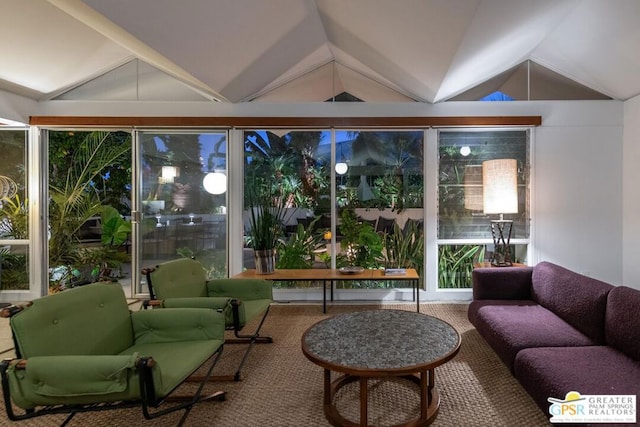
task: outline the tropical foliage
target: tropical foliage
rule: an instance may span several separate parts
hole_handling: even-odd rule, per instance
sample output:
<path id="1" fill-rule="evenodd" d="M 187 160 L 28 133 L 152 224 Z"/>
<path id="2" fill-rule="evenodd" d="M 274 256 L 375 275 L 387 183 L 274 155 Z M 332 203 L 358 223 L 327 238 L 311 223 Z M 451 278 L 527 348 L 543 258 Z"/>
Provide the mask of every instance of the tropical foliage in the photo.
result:
<path id="1" fill-rule="evenodd" d="M 381 265 L 383 246 L 383 239 L 375 230 L 372 225 L 359 219 L 353 208 L 343 208 L 340 216 L 341 222 L 339 227 L 343 237 L 340 243 L 343 252 L 336 257 L 336 266 L 357 266 L 367 268 L 379 268 Z"/>
<path id="2" fill-rule="evenodd" d="M 103 200 L 101 196 L 109 192 L 106 173 L 109 168 L 116 168 L 130 152 L 130 141 L 108 132 L 92 132 L 85 135 L 73 151 L 68 152 L 69 158 L 66 173 L 62 177 L 59 163 L 51 163 L 51 170 L 50 174 L 54 176 L 49 185 L 50 204 L 49 209 L 49 263 L 54 272 L 54 288 L 73 283 L 82 271 L 76 267 L 97 261 L 93 253 L 89 253 L 80 246 L 80 229 L 89 219 L 100 216 L 103 210 Z M 93 274 L 96 278 L 100 274 Z M 89 270 L 94 271 L 95 266 Z"/>
<path id="3" fill-rule="evenodd" d="M 418 221 L 408 220 L 403 229 L 396 223 L 394 223 L 393 232 L 385 235 L 384 242 L 384 247 L 385 267 L 390 268 L 415 268 L 421 277 L 424 261 L 424 237 Z"/>
<path id="4" fill-rule="evenodd" d="M 444 245 L 439 247 L 438 268 L 438 288 L 472 288 L 472 273 L 475 263 L 484 259 L 485 246 L 479 245 Z"/>
<path id="5" fill-rule="evenodd" d="M 306 227 L 302 224 L 297 225 L 295 231 L 289 235 L 286 239 L 281 240 L 277 248 L 278 260 L 277 258 L 276 268 L 285 269 L 297 269 L 312 268 L 316 255 L 316 251 L 324 244 L 322 231 L 315 227 L 320 217 L 316 218 Z"/>
<path id="6" fill-rule="evenodd" d="M 20 239 L 24 239 L 28 238 L 28 231 L 27 227 L 28 223 L 28 210 L 26 201 L 21 201 L 19 193 L 10 198 L 3 198 L 0 203 L 0 218 L 3 218 L 0 222 L 0 238 Z"/>

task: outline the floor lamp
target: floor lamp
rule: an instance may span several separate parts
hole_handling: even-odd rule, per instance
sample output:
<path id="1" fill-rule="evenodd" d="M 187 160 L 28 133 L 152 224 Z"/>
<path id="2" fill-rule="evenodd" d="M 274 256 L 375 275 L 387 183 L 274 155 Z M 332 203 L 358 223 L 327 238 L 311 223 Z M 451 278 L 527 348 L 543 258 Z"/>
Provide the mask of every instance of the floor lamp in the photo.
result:
<path id="1" fill-rule="evenodd" d="M 491 229 L 494 245 L 494 250 L 491 260 L 491 265 L 501 267 L 513 265 L 510 244 L 513 221 L 504 219 L 503 215 L 518 213 L 517 174 L 517 161 L 513 159 L 497 159 L 483 162 L 483 202 L 485 214 L 500 214 L 500 220 L 491 220 Z"/>

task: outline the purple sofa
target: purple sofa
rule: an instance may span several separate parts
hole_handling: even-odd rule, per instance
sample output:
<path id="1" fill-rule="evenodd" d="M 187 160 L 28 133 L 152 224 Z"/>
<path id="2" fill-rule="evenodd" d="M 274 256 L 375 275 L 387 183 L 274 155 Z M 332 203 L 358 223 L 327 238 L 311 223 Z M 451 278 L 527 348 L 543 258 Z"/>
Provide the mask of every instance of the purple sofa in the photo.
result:
<path id="1" fill-rule="evenodd" d="M 548 262 L 541 262 L 534 267 L 476 268 L 473 273 L 473 300 L 468 307 L 468 318 L 544 412 L 548 416 L 549 396 L 562 399 L 570 390 L 583 394 L 600 394 L 604 395 L 629 394 L 640 396 L 640 291 L 623 286 L 615 286 L 584 276 Z"/>

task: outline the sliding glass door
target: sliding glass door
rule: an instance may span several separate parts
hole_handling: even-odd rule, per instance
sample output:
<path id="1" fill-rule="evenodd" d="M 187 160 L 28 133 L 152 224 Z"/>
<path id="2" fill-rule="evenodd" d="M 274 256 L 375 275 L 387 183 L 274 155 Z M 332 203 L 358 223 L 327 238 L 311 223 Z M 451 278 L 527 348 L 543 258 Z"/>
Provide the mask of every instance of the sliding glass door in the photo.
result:
<path id="1" fill-rule="evenodd" d="M 227 131 L 198 132 L 194 131 L 144 131 L 137 134 L 140 151 L 139 172 L 136 176 L 140 179 L 137 204 L 136 233 L 140 267 L 152 267 L 161 262 L 182 257 L 194 257 L 202 263 L 209 279 L 227 277 Z M 141 277 L 140 285 L 136 292 L 147 293 L 145 278 Z"/>

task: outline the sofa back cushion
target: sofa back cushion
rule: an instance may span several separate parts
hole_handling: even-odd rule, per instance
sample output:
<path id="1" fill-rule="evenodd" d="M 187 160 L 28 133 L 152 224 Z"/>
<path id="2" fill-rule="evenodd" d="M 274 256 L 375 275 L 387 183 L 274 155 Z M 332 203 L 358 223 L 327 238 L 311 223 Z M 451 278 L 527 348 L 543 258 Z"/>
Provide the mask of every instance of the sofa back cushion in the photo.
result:
<path id="1" fill-rule="evenodd" d="M 640 362 L 640 291 L 624 286 L 617 286 L 608 294 L 605 322 L 606 343 L 610 346 L 615 348 L 636 360 Z"/>
<path id="2" fill-rule="evenodd" d="M 200 262 L 193 259 L 185 258 L 179 258 L 159 264 L 150 275 L 154 295 L 156 299 L 162 300 L 172 298 L 207 297 L 206 275 Z"/>
<path id="3" fill-rule="evenodd" d="M 24 358 L 49 355 L 110 355 L 117 354 L 133 345 L 134 340 L 129 309 L 121 284 L 111 283 L 96 283 L 67 290 L 34 300 L 31 306 L 13 316 L 10 321 L 20 356 Z"/>
<path id="4" fill-rule="evenodd" d="M 614 288 L 610 284 L 582 275 L 548 262 L 541 262 L 534 267 L 532 278 L 532 299 L 557 315 L 597 343 L 603 344 L 605 340 L 604 322 L 608 293 Z"/>

